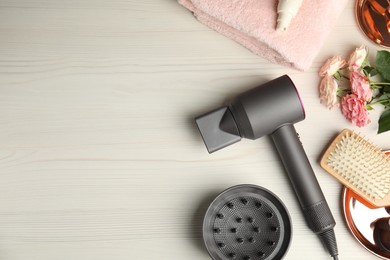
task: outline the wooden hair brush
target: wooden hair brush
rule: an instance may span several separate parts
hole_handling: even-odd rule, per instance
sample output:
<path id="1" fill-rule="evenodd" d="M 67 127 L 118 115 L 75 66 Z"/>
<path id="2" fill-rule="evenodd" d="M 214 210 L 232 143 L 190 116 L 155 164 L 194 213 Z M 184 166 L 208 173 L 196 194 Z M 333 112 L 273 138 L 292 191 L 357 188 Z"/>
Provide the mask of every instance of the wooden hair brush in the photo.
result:
<path id="1" fill-rule="evenodd" d="M 334 140 L 325 152 L 320 163 L 322 168 L 335 177 L 341 183 L 352 190 L 362 198 L 374 206 L 379 207 L 390 206 L 390 157 L 383 152 L 377 147 L 349 129 L 344 129 Z"/>

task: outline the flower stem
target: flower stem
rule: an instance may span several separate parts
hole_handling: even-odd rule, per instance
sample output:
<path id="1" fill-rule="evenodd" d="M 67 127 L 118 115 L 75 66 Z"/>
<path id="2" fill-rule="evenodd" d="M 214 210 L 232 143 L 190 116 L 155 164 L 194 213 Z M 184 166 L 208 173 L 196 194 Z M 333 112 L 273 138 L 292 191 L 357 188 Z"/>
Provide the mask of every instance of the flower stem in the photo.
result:
<path id="1" fill-rule="evenodd" d="M 371 102 L 377 99 L 379 97 L 377 97 L 373 98 L 370 102 L 366 103 L 370 105 L 382 104 L 390 101 L 390 99 L 380 99 L 374 102 Z"/>
<path id="2" fill-rule="evenodd" d="M 378 85 L 390 85 L 390 83 L 386 82 L 370 82 L 370 85 L 375 85 L 373 86 Z"/>

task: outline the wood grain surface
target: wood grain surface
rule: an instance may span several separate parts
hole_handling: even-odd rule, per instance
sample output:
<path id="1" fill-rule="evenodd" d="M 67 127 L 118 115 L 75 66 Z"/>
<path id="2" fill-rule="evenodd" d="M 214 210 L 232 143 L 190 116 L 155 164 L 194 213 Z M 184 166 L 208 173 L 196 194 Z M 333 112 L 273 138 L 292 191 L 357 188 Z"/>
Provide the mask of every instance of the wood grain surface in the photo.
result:
<path id="1" fill-rule="evenodd" d="M 378 47 L 370 43 L 357 27 L 353 12 L 354 0 L 350 2 L 323 46 L 309 71 L 300 72 L 271 63 L 196 21 L 190 12 L 172 0 L 66 0 L 0 0 L 0 260 L 119 260 L 170 259 L 191 260 L 210 259 L 202 243 L 201 228 L 203 215 L 212 199 L 221 191 L 236 184 L 251 183 L 270 189 L 281 198 L 289 210 L 293 223 L 293 239 L 286 259 L 330 259 L 319 240 L 306 226 L 294 194 L 271 142 L 267 137 L 254 141 L 246 140 L 211 155 L 206 151 L 192 118 L 221 105 L 238 93 L 284 74 L 289 74 L 298 87 L 306 107 L 307 119 L 295 125 L 337 222 L 336 231 L 341 259 L 377 259 L 355 240 L 344 223 L 341 206 L 341 185 L 320 168 L 318 161 L 324 148 L 338 132 L 347 127 L 358 131 L 382 148 L 390 148 L 389 133 L 376 135 L 378 111 L 371 112 L 373 124 L 359 130 L 344 119 L 338 109 L 329 111 L 318 100 L 319 67 L 333 54 L 346 56 L 355 48 L 363 44 L 369 46 L 372 55 Z"/>

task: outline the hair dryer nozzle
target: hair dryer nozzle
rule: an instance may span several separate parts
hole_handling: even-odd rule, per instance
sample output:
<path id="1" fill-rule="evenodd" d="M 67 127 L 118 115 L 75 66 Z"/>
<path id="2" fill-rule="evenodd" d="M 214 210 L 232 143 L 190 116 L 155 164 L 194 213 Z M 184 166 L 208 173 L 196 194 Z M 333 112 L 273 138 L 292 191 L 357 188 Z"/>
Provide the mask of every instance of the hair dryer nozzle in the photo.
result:
<path id="1" fill-rule="evenodd" d="M 227 106 L 225 106 L 198 117 L 195 120 L 204 142 L 206 146 L 209 153 L 211 153 L 237 142 L 241 140 L 238 128 L 234 119 L 231 112 Z"/>

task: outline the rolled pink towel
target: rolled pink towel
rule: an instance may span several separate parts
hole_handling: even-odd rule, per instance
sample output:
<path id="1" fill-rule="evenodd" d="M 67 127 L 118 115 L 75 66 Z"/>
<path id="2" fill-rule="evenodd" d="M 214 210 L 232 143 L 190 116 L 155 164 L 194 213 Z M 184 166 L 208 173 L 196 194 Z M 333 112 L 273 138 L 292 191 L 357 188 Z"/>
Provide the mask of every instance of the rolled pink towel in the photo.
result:
<path id="1" fill-rule="evenodd" d="M 287 31 L 283 32 L 276 31 L 277 11 L 278 0 L 178 0 L 180 4 L 192 11 L 197 19 L 204 24 L 241 44 L 256 54 L 264 57 L 273 62 L 277 63 L 303 71 L 309 69 L 314 59 L 318 53 L 330 31 L 333 27 L 344 8 L 348 0 L 304 0 L 301 7 L 296 16 L 292 21 Z"/>

